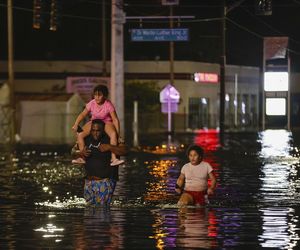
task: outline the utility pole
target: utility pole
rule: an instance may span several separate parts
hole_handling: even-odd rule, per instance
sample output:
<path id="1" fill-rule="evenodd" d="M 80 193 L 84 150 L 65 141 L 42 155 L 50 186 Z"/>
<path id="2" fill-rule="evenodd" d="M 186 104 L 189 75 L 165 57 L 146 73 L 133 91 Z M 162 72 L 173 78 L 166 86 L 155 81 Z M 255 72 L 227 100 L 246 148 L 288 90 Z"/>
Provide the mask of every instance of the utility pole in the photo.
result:
<path id="1" fill-rule="evenodd" d="M 14 144 L 15 142 L 16 127 L 15 120 L 15 107 L 14 86 L 14 56 L 13 35 L 13 0 L 7 0 L 7 11 L 8 33 L 8 81 L 10 97 L 9 104 L 11 113 L 10 118 L 11 129 L 10 132 L 10 144 Z"/>
<path id="2" fill-rule="evenodd" d="M 174 85 L 174 42 L 172 41 L 171 40 L 169 44 L 170 62 L 170 84 L 173 85 Z M 168 143 L 170 146 L 171 142 L 172 122 L 171 103 L 170 96 L 168 99 Z M 172 19 L 173 13 L 173 7 L 174 6 L 170 5 L 170 29 L 173 29 L 173 17 Z"/>
<path id="3" fill-rule="evenodd" d="M 221 27 L 222 37 L 220 65 L 220 128 L 221 142 L 222 144 L 222 140 L 224 132 L 225 109 L 225 77 L 226 57 L 226 15 L 227 9 L 226 4 L 226 0 L 223 0 L 222 17 Z"/>
<path id="4" fill-rule="evenodd" d="M 172 41 L 171 40 L 169 46 L 169 50 L 170 56 L 169 54 L 170 60 L 170 84 L 173 85 L 174 83 L 174 42 Z M 174 24 L 173 19 L 173 5 L 170 5 L 170 29 L 173 29 Z"/>
<path id="5" fill-rule="evenodd" d="M 107 62 L 106 47 L 107 47 L 106 44 L 106 4 L 105 0 L 102 0 L 102 75 L 105 76 L 107 75 L 107 69 L 106 60 Z"/>
<path id="6" fill-rule="evenodd" d="M 125 18 L 123 10 L 123 0 L 112 0 L 112 14 L 111 37 L 111 99 L 116 108 L 116 112 L 117 112 L 120 123 L 120 135 L 124 138 L 124 130 L 125 126 L 124 125 L 125 120 L 124 119 L 124 68 L 123 35 L 123 25 L 125 21 Z"/>
<path id="7" fill-rule="evenodd" d="M 227 8 L 226 0 L 223 0 L 222 14 L 221 31 L 222 37 L 221 42 L 222 42 L 221 46 L 220 69 L 220 120 L 220 126 L 221 144 L 223 144 L 223 139 L 225 120 L 225 85 L 226 65 L 226 17 L 229 12 L 244 2 L 246 0 L 241 0 L 237 2 L 236 2 L 229 7 Z"/>

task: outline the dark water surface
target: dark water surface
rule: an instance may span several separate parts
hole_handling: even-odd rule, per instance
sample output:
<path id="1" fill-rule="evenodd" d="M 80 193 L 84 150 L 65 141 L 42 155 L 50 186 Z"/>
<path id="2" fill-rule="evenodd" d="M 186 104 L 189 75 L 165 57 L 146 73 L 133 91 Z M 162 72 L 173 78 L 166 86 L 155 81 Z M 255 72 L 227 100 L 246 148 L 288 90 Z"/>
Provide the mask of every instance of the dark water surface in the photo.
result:
<path id="1" fill-rule="evenodd" d="M 300 137 L 296 134 L 281 130 L 269 130 L 258 134 L 231 134 L 225 136 L 224 147 L 219 148 L 218 134 L 212 132 L 176 138 L 180 143 L 196 143 L 203 146 L 206 152 L 206 159 L 213 167 L 218 180 L 216 194 L 210 198 L 210 203 L 206 208 L 197 207 L 179 208 L 175 205 L 179 197 L 174 192 L 175 182 L 182 166 L 187 161 L 182 153 L 174 156 L 139 153 L 133 153 L 128 156 L 126 165 L 120 168 L 120 180 L 117 185 L 114 202 L 110 208 L 86 207 L 82 198 L 83 172 L 81 167 L 71 165 L 69 153 L 47 148 L 39 149 L 32 146 L 18 151 L 14 155 L 3 151 L 0 156 L 0 249 L 176 249 L 300 249 L 299 236 L 300 196 L 299 163 Z"/>

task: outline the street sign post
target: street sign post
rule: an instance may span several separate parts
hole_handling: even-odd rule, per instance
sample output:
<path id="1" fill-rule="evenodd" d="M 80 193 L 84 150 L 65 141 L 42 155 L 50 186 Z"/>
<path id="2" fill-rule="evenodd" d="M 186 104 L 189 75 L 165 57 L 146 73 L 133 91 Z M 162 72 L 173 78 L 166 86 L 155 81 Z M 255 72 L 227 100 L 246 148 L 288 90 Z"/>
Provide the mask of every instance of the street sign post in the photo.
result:
<path id="1" fill-rule="evenodd" d="M 131 32 L 131 41 L 138 42 L 146 42 L 165 41 L 188 41 L 189 39 L 189 29 L 185 28 L 177 28 L 175 29 L 132 29 Z"/>
<path id="2" fill-rule="evenodd" d="M 179 0 L 162 0 L 162 5 L 170 5 L 168 6 L 174 5 L 178 5 L 179 4 Z"/>
<path id="3" fill-rule="evenodd" d="M 171 113 L 177 112 L 178 108 L 178 104 L 180 99 L 180 95 L 178 91 L 175 87 L 170 84 L 167 84 L 162 90 L 160 93 L 160 101 L 162 105 L 162 112 L 164 113 L 168 113 L 168 131 L 170 134 L 171 130 Z"/>

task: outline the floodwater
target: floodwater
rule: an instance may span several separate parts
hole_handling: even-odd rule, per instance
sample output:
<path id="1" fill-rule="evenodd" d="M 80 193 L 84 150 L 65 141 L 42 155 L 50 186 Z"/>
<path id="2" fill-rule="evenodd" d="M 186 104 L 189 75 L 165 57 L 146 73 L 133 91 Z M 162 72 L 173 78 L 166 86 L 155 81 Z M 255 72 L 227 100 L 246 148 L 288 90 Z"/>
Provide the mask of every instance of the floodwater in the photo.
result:
<path id="1" fill-rule="evenodd" d="M 52 147 L 20 147 L 15 154 L 2 152 L 0 156 L 0 249 L 176 249 L 300 249 L 299 236 L 300 225 L 299 221 L 300 211 L 299 147 L 300 139 L 297 134 L 281 130 L 268 130 L 257 134 L 227 134 L 224 139 L 224 146 L 220 149 L 218 135 L 214 132 L 201 132 L 192 136 L 177 137 L 176 141 L 186 144 L 195 143 L 202 145 L 206 153 L 206 161 L 211 162 L 218 180 L 216 194 L 210 198 L 210 204 L 206 207 L 195 207 L 179 208 L 175 205 L 178 198 L 174 191 L 175 182 L 181 167 L 186 161 L 184 154 L 170 155 L 143 153 L 131 153 L 126 157 L 127 164 L 120 168 L 120 180 L 117 185 L 114 201 L 110 208 L 96 207 L 86 207 L 82 196 L 83 178 L 84 174 L 81 167 L 71 165 L 69 152 Z"/>

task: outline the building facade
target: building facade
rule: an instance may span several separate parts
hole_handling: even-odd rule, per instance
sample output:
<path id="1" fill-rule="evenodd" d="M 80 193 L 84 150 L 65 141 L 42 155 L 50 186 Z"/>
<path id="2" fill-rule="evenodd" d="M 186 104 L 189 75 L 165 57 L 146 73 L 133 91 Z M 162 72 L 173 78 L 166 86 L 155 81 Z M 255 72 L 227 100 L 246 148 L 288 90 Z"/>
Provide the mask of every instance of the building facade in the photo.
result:
<path id="1" fill-rule="evenodd" d="M 219 125 L 220 87 L 220 66 L 217 64 L 187 61 L 174 61 L 174 87 L 180 92 L 180 102 L 178 106 L 178 111 L 172 115 L 172 130 L 175 132 L 186 132 L 201 129 L 218 129 Z M 16 92 L 21 93 L 33 92 L 36 93 L 62 93 L 66 92 L 67 79 L 70 77 L 108 77 L 101 74 L 102 63 L 97 61 L 16 61 L 14 66 L 15 74 L 15 80 L 14 84 Z M 261 87 L 261 81 L 259 68 L 243 66 L 227 65 L 225 70 L 226 74 L 225 79 L 225 130 L 248 130 L 255 131 L 259 129 L 259 103 Z M 126 61 L 124 65 L 125 80 L 137 80 L 140 82 L 155 81 L 161 89 L 169 83 L 170 75 L 170 66 L 168 61 Z M 156 114 L 140 114 L 145 117 L 139 117 L 139 130 L 148 133 L 166 131 L 167 125 L 167 115 L 160 112 Z M 7 62 L 0 62 L 0 77 L 4 82 L 7 78 Z M 132 112 L 126 115 L 126 129 L 131 130 L 131 122 Z M 108 62 L 107 67 L 110 67 Z M 157 100 L 159 103 L 159 96 Z"/>

